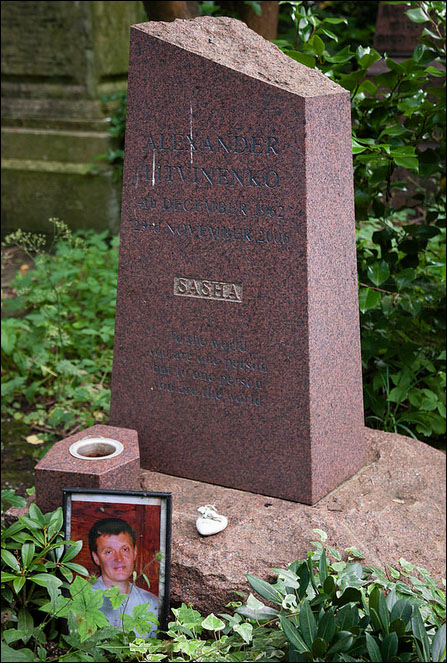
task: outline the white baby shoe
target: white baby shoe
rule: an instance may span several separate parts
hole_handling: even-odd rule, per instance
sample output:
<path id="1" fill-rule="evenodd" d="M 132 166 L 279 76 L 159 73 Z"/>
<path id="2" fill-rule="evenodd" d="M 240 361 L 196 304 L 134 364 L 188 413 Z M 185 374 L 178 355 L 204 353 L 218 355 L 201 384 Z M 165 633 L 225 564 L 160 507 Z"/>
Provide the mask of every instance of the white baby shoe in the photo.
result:
<path id="1" fill-rule="evenodd" d="M 201 514 L 196 521 L 196 527 L 199 533 L 203 536 L 213 535 L 227 528 L 228 520 L 225 516 L 218 514 L 214 505 L 206 505 L 198 508 L 199 513 Z"/>

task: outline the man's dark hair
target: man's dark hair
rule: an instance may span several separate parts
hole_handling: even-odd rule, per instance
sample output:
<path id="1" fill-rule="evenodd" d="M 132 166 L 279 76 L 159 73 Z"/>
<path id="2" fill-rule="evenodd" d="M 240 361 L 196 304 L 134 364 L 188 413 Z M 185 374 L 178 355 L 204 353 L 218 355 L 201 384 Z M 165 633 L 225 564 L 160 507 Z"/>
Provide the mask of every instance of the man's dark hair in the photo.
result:
<path id="1" fill-rule="evenodd" d="M 97 538 L 103 535 L 117 535 L 124 532 L 129 534 L 132 539 L 134 547 L 136 543 L 136 536 L 133 529 L 125 520 L 118 518 L 104 518 L 94 523 L 89 532 L 88 538 L 90 550 L 90 552 L 97 552 Z"/>

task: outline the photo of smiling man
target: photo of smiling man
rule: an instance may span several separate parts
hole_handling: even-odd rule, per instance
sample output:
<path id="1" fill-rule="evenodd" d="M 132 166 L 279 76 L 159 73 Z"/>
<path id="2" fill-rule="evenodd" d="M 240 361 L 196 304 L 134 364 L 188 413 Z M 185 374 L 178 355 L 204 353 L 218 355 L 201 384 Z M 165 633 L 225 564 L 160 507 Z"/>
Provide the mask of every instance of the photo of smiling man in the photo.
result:
<path id="1" fill-rule="evenodd" d="M 113 608 L 110 598 L 105 597 L 101 609 L 111 625 L 120 627 L 122 623 L 121 614 L 127 614 L 131 615 L 135 606 L 147 603 L 149 611 L 158 617 L 158 604 L 157 597 L 150 592 L 140 588 L 131 582 L 137 556 L 136 536 L 134 531 L 126 521 L 120 518 L 104 518 L 94 524 L 90 529 L 88 538 L 91 556 L 93 561 L 100 570 L 101 574 L 93 586 L 93 590 L 106 590 L 116 585 L 123 594 L 129 595 L 119 608 Z M 147 638 L 155 635 L 156 627 L 155 623 L 149 634 L 144 634 Z"/>
<path id="2" fill-rule="evenodd" d="M 66 539 L 82 543 L 74 561 L 85 568 L 91 579 L 93 591 L 101 590 L 104 598 L 100 609 L 112 626 L 125 630 L 132 629 L 139 638 L 158 637 L 158 633 L 168 629 L 170 600 L 170 555 L 171 541 L 172 495 L 168 493 L 145 491 L 119 491 L 100 489 L 64 488 L 63 492 L 64 508 L 64 526 Z M 117 591 L 111 588 L 117 588 L 122 595 L 118 601 L 112 598 Z"/>

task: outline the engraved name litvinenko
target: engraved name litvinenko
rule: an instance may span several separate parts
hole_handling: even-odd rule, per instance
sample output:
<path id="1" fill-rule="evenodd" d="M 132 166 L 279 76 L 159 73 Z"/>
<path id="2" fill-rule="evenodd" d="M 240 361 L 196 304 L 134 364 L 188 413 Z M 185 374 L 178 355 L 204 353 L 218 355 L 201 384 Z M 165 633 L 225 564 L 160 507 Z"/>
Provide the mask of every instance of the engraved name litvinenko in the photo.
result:
<path id="1" fill-rule="evenodd" d="M 225 282 L 191 278 L 183 277 L 174 277 L 174 295 L 188 297 L 228 301 L 242 303 L 242 284 L 229 283 Z"/>

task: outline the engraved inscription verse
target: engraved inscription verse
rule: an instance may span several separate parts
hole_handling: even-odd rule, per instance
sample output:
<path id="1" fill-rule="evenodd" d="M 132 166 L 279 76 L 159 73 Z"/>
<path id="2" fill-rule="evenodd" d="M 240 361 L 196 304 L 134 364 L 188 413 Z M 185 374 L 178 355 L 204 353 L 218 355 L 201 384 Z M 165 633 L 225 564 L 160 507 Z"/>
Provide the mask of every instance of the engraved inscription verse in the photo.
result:
<path id="1" fill-rule="evenodd" d="M 231 405 L 261 408 L 265 406 L 265 389 L 267 384 L 268 368 L 265 358 L 257 357 L 249 351 L 249 346 L 246 340 L 235 339 L 227 341 L 197 333 L 187 333 L 170 330 L 165 344 L 148 348 L 147 356 L 152 362 L 153 382 L 150 388 L 153 391 L 167 392 L 184 396 L 190 396 L 217 403 L 224 402 Z"/>

